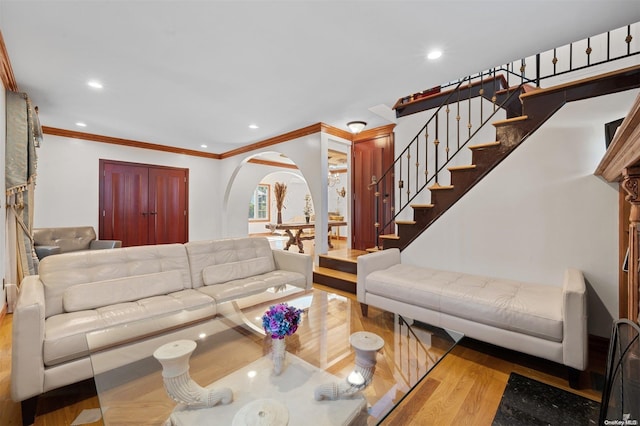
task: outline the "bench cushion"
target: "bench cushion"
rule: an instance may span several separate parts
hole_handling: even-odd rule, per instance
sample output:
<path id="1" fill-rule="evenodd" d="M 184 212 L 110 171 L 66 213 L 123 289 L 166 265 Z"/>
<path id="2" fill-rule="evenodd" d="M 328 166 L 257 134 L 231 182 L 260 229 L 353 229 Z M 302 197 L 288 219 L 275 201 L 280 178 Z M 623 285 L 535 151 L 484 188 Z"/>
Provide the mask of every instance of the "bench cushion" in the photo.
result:
<path id="1" fill-rule="evenodd" d="M 405 264 L 398 264 L 386 269 L 373 272 L 366 277 L 367 292 L 414 305 L 492 326 L 557 342 L 562 342 L 563 334 L 562 299 L 562 288 L 548 285 L 523 283 L 517 281 L 479 276 L 455 272 L 445 271 Z"/>
<path id="2" fill-rule="evenodd" d="M 91 310 L 85 310 L 60 314 L 45 319 L 45 331 L 43 353 L 45 365 L 51 366 L 89 355 L 86 339 L 86 333 L 110 326 L 144 319 L 174 312 L 184 312 L 181 318 L 185 321 L 191 321 L 215 315 L 216 311 L 216 304 L 209 296 L 192 289 L 187 289 L 165 295 L 149 297 L 133 302 L 120 303 Z M 158 332 L 162 332 L 167 325 L 157 320 Z M 134 334 L 129 336 L 123 336 L 123 340 L 138 337 Z"/>

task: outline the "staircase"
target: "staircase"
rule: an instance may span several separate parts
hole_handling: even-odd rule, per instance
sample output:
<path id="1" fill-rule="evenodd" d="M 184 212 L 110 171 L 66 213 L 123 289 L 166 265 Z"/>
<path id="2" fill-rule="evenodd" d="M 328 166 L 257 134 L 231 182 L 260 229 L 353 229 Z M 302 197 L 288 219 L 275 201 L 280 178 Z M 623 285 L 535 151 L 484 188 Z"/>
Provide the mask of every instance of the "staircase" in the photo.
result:
<path id="1" fill-rule="evenodd" d="M 640 65 L 619 70 L 544 89 L 534 89 L 527 84 L 501 89 L 489 93 L 481 91 L 474 96 L 490 97 L 493 103 L 499 105 L 506 113 L 507 119 L 492 121 L 496 136 L 494 141 L 466 146 L 471 152 L 471 164 L 447 167 L 445 172 L 450 175 L 450 183 L 445 185 L 438 184 L 438 169 L 431 179 L 431 184 L 425 188 L 430 192 L 430 202 L 421 204 L 408 204 L 413 212 L 413 220 L 393 220 L 382 224 L 382 229 L 396 228 L 396 233 L 379 233 L 380 246 L 384 249 L 395 247 L 402 249 L 406 247 L 513 151 L 518 146 L 567 102 L 575 101 L 614 93 L 640 87 Z M 438 167 L 438 125 L 436 120 L 435 129 L 435 162 Z M 447 143 L 447 164 L 450 160 L 448 141 Z M 425 129 L 426 139 L 429 138 L 429 129 Z M 384 175 L 378 182 L 378 186 L 385 179 Z M 390 172 L 391 180 L 395 173 Z M 403 181 L 399 187 L 405 186 Z"/>

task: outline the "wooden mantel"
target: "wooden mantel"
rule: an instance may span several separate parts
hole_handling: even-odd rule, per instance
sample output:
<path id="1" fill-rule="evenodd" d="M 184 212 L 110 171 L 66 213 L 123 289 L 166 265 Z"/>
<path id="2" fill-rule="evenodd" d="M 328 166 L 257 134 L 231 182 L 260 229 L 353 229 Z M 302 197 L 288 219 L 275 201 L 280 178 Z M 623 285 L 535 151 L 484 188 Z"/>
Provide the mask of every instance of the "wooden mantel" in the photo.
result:
<path id="1" fill-rule="evenodd" d="M 640 93 L 634 103 L 630 111 L 621 124 L 603 158 L 595 171 L 595 175 L 600 176 L 610 182 L 620 182 L 623 178 L 623 172 L 625 168 L 640 164 Z"/>
<path id="2" fill-rule="evenodd" d="M 619 317 L 638 321 L 640 309 L 640 272 L 638 267 L 640 258 L 640 113 L 640 95 L 638 95 L 630 111 L 618 129 L 608 149 L 594 173 L 610 182 L 619 182 L 624 198 L 620 197 L 621 202 L 619 208 L 621 213 L 620 222 L 620 265 L 628 252 L 628 272 L 620 272 L 619 293 Z"/>

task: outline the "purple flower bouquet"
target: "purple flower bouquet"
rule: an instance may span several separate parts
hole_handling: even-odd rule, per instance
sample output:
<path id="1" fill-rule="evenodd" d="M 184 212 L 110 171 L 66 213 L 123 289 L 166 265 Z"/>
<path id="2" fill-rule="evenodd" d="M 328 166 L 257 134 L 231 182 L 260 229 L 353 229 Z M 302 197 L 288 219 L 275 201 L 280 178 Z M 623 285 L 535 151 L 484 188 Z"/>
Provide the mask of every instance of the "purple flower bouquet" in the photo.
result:
<path id="1" fill-rule="evenodd" d="M 302 310 L 289 306 L 285 302 L 272 306 L 266 311 L 262 318 L 262 322 L 264 330 L 268 334 L 274 339 L 284 339 L 285 336 L 289 336 L 296 332 L 301 318 Z"/>

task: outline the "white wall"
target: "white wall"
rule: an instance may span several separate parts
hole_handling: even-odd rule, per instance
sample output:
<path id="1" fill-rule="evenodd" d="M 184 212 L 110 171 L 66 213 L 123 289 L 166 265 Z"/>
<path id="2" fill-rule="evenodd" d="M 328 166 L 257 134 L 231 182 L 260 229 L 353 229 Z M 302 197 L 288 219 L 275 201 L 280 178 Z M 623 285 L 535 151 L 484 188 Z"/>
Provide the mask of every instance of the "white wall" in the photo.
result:
<path id="1" fill-rule="evenodd" d="M 204 158 L 81 140 L 48 135 L 44 135 L 44 140 L 38 152 L 39 157 L 37 183 L 35 194 L 35 208 L 34 227 L 76 226 L 85 225 L 94 226 L 98 232 L 98 181 L 99 159 L 105 159 L 184 168 L 189 168 L 189 240 L 217 238 L 221 235 L 219 225 L 221 218 L 220 200 L 223 185 L 219 184 L 218 160 Z"/>
<path id="2" fill-rule="evenodd" d="M 303 221 L 304 196 L 309 193 L 308 185 L 298 170 L 277 168 L 278 167 L 256 165 L 250 163 L 246 164 L 247 171 L 252 170 L 255 174 L 255 179 L 260 179 L 260 183 L 267 184 L 270 186 L 270 215 L 268 221 L 255 221 L 249 222 L 248 229 L 249 234 L 264 233 L 270 232 L 264 225 L 277 222 L 277 212 L 274 193 L 274 187 L 276 182 L 283 182 L 287 187 L 282 215 L 283 222 L 290 222 L 294 220 Z M 252 191 L 246 193 L 249 198 Z"/>
<path id="3" fill-rule="evenodd" d="M 314 209 L 316 213 L 315 230 L 316 235 L 323 235 L 328 226 L 328 216 L 324 213 L 328 211 L 328 195 L 326 190 L 328 167 L 328 149 L 334 137 L 324 133 L 317 133 L 288 141 L 277 145 L 277 152 L 284 154 L 298 166 L 300 174 L 308 184 L 308 189 L 313 199 Z M 223 236 L 247 235 L 247 215 L 248 201 L 247 194 L 254 190 L 256 186 L 267 173 L 261 175 L 255 171 L 255 165 L 246 162 L 252 157 L 263 153 L 275 151 L 272 147 L 253 151 L 245 156 L 235 156 L 220 161 L 220 182 L 226 182 L 225 193 L 221 204 L 223 211 L 221 228 Z M 316 238 L 315 245 L 315 254 L 326 253 L 328 247 L 326 238 Z M 349 143 L 341 140 L 342 143 Z M 286 210 L 283 215 L 287 214 Z"/>
<path id="4" fill-rule="evenodd" d="M 567 104 L 437 221 L 403 252 L 403 261 L 445 269 L 561 286 L 565 267 L 575 267 L 582 270 L 588 283 L 589 299 L 589 334 L 609 337 L 612 318 L 618 318 L 618 185 L 608 183 L 593 174 L 605 151 L 604 138 L 604 123 L 623 117 L 627 114 L 639 91 L 635 90 Z"/>

